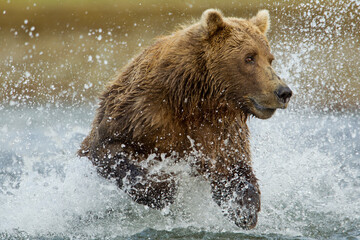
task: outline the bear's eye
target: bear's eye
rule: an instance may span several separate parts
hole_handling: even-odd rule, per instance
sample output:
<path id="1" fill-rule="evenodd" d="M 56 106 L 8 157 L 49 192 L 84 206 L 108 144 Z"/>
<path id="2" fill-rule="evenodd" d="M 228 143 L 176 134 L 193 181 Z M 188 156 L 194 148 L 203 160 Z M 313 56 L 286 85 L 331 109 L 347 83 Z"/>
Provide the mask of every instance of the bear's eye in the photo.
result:
<path id="1" fill-rule="evenodd" d="M 256 63 L 255 62 L 255 56 L 247 56 L 245 59 L 245 63 L 252 64 Z"/>

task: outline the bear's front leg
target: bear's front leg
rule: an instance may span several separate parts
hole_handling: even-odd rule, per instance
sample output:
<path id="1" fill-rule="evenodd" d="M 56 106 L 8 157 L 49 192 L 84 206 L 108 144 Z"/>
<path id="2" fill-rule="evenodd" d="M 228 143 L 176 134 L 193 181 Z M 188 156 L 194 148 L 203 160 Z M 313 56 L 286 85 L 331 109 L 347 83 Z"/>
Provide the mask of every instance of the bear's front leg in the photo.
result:
<path id="1" fill-rule="evenodd" d="M 232 174 L 231 177 L 220 174 L 213 176 L 211 184 L 213 196 L 213 198 L 217 204 L 221 207 L 225 215 L 226 215 L 238 226 L 244 229 L 251 229 L 255 227 L 257 223 L 257 215 L 260 210 L 260 193 L 256 178 L 250 169 L 243 170 L 235 174 Z"/>
<path id="2" fill-rule="evenodd" d="M 130 160 L 123 154 L 118 154 L 112 158 L 106 157 L 106 161 L 93 161 L 98 168 L 99 173 L 105 177 L 111 179 L 115 179 L 119 188 L 123 189 L 135 202 L 142 204 L 155 209 L 161 209 L 174 202 L 177 188 L 176 182 L 171 174 L 160 172 L 156 174 L 150 174 L 148 170 L 142 167 Z"/>
<path id="3" fill-rule="evenodd" d="M 126 193 L 135 201 L 140 204 L 148 206 L 155 209 L 161 209 L 170 204 L 174 202 L 175 198 L 176 190 L 176 183 L 172 175 L 168 174 L 160 174 L 158 175 L 144 175 L 136 179 L 130 179 L 133 177 L 129 175 L 122 180 L 123 188 Z"/>

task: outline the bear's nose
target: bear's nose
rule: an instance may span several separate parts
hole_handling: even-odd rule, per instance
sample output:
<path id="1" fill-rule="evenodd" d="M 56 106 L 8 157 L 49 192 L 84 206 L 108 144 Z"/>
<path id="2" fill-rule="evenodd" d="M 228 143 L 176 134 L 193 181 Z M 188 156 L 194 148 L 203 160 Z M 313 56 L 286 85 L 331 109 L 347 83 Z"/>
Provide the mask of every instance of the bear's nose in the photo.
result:
<path id="1" fill-rule="evenodd" d="M 278 97 L 283 103 L 288 103 L 292 95 L 292 92 L 290 88 L 286 86 L 282 86 L 278 88 L 275 92 L 275 93 Z"/>

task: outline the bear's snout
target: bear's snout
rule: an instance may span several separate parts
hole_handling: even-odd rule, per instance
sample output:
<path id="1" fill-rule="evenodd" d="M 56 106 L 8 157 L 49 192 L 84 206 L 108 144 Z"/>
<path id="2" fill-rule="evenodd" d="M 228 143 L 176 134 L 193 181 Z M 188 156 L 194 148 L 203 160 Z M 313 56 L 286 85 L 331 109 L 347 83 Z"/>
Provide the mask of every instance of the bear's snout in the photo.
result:
<path id="1" fill-rule="evenodd" d="M 275 92 L 276 95 L 281 103 L 286 104 L 289 102 L 292 95 L 292 93 L 291 89 L 287 86 L 280 86 Z"/>

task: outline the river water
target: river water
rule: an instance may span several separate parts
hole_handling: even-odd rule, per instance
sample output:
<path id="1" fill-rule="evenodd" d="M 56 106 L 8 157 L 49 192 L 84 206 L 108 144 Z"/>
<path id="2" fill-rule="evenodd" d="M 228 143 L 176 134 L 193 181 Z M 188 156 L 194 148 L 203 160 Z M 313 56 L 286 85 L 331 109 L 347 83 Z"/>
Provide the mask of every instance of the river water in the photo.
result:
<path id="1" fill-rule="evenodd" d="M 360 2 L 355 0 L 254 1 L 252 6 L 249 1 L 240 2 L 211 0 L 209 4 L 201 1 L 176 2 L 176 6 L 185 5 L 181 10 L 172 9 L 170 4 L 159 5 L 151 3 L 135 4 L 133 8 L 124 12 L 120 5 L 113 4 L 116 11 L 107 10 L 106 15 L 100 9 L 74 12 L 60 8 L 50 12 L 40 4 L 32 4 L 17 12 L 10 2 L 0 4 L 0 87 L 0 239 L 360 239 L 360 40 L 359 36 Z M 241 230 L 225 218 L 216 204 L 212 201 L 209 184 L 201 178 L 193 176 L 187 164 L 179 164 L 180 176 L 180 187 L 175 204 L 161 211 L 149 209 L 132 201 L 111 182 L 99 177 L 89 160 L 75 156 L 79 145 L 89 131 L 96 107 L 96 97 L 108 79 L 137 52 L 152 41 L 153 37 L 173 29 L 176 21 L 185 21 L 192 17 L 198 18 L 202 10 L 210 7 L 220 7 L 227 16 L 251 16 L 260 8 L 268 8 L 273 18 L 269 38 L 276 59 L 274 67 L 280 76 L 285 79 L 294 92 L 289 108 L 277 112 L 271 119 L 261 120 L 253 118 L 249 120 L 254 169 L 259 181 L 262 194 L 262 207 L 256 228 L 249 231 Z"/>
<path id="2" fill-rule="evenodd" d="M 112 183 L 98 176 L 90 161 L 76 157 L 75 152 L 88 130 L 94 107 L 85 106 L 81 108 L 38 108 L 2 109 L 0 116 L 1 136 L 0 145 L 0 235 L 2 239 L 24 238 L 37 239 L 67 239 L 71 238 L 94 239 L 234 239 L 242 238 L 251 239 L 358 239 L 360 235 L 360 123 L 358 114 L 324 114 L 290 110 L 278 112 L 272 119 L 266 121 L 254 119 L 250 120 L 254 164 L 254 168 L 259 179 L 262 193 L 262 208 L 257 227 L 250 231 L 242 231 L 225 218 L 211 198 L 209 184 L 201 178 L 186 174 L 187 170 L 185 165 L 181 181 L 181 187 L 174 205 L 162 211 L 156 211 L 134 203 Z"/>

